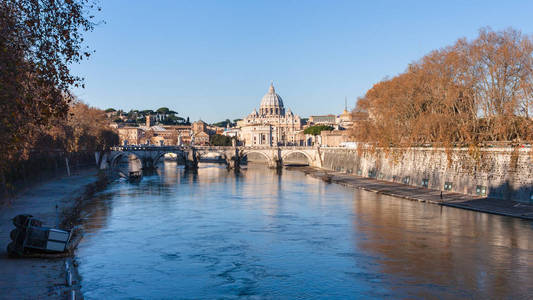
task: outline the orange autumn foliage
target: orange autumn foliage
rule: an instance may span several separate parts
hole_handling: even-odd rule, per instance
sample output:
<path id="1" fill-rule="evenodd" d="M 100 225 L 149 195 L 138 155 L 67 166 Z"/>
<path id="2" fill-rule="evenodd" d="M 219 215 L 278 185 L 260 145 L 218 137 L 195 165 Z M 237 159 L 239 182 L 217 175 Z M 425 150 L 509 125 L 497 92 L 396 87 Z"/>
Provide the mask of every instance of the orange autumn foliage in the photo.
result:
<path id="1" fill-rule="evenodd" d="M 357 110 L 368 112 L 370 117 L 367 121 L 357 122 L 353 131 L 355 138 L 360 141 L 371 142 L 382 147 L 407 147 L 428 144 L 447 147 L 471 145 L 478 146 L 490 142 L 517 142 L 533 140 L 533 121 L 531 117 L 533 110 L 533 38 L 513 29 L 501 31 L 493 31 L 489 29 L 481 29 L 477 38 L 471 41 L 460 39 L 454 45 L 432 52 L 410 65 L 405 72 L 376 84 L 358 101 Z"/>

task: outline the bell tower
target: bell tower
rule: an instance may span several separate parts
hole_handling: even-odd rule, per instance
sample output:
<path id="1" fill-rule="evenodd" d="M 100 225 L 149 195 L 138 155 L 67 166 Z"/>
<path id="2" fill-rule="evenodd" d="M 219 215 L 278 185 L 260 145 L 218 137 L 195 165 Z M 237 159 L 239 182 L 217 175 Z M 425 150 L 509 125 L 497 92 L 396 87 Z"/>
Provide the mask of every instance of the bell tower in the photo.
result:
<path id="1" fill-rule="evenodd" d="M 149 127 L 147 128 L 151 127 L 151 115 L 147 115 L 146 118 L 146 127 Z"/>

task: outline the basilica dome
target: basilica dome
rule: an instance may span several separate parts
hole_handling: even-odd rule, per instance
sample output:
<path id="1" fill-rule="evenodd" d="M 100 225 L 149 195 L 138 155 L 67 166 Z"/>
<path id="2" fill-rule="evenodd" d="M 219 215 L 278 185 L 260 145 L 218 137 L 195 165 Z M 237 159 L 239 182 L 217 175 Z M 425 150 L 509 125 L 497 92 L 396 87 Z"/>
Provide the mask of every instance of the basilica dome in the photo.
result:
<path id="1" fill-rule="evenodd" d="M 285 111 L 282 99 L 275 91 L 273 84 L 271 83 L 268 93 L 264 95 L 261 101 L 259 113 L 262 115 L 284 115 Z"/>

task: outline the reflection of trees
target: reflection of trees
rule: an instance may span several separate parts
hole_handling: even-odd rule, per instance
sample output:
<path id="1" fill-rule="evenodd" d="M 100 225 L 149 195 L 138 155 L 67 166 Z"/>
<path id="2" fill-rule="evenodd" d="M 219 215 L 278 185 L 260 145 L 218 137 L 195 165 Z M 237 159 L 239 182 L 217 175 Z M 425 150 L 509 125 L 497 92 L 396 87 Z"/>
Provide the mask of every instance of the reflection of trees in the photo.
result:
<path id="1" fill-rule="evenodd" d="M 110 201 L 114 195 L 113 193 L 107 193 L 103 194 L 100 194 L 94 197 L 83 206 L 82 210 L 83 214 L 87 214 L 91 217 L 84 219 L 83 224 L 84 229 L 89 232 L 95 232 L 103 228 L 107 227 L 108 222 L 108 218 L 111 210 L 110 205 Z"/>
<path id="2" fill-rule="evenodd" d="M 390 197 L 358 191 L 355 193 L 354 210 L 354 226 L 356 231 L 365 233 L 366 238 L 357 240 L 357 247 L 380 257 L 379 263 L 382 272 L 396 276 L 401 281 L 407 281 L 409 285 L 440 285 L 449 287 L 453 290 L 462 290 L 469 294 L 489 296 L 499 298 L 512 295 L 517 295 L 527 289 L 529 279 L 533 278 L 533 271 L 531 263 L 533 259 L 532 245 L 527 244 L 532 235 L 525 222 L 508 218 L 421 203 L 407 201 Z M 422 296 L 429 292 L 420 288 L 415 295 Z"/>

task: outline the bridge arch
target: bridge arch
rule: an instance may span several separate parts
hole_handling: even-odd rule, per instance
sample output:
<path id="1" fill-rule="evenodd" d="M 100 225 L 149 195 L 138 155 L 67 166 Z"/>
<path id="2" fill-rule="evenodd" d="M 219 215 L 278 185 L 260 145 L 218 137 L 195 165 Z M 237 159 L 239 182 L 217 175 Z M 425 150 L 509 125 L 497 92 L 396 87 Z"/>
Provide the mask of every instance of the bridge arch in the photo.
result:
<path id="1" fill-rule="evenodd" d="M 128 161 L 128 169 L 130 169 L 132 165 L 129 165 L 129 161 L 132 160 L 138 160 L 139 164 L 137 167 L 143 170 L 144 166 L 143 158 L 136 153 L 128 151 L 125 152 L 120 152 L 115 155 L 111 158 L 109 166 L 113 169 L 117 169 L 118 165 L 119 165 L 120 161 L 127 157 Z"/>
<path id="2" fill-rule="evenodd" d="M 220 159 L 226 161 L 228 157 L 226 151 L 220 150 L 216 150 L 209 149 L 205 150 L 197 151 L 198 158 L 199 160 L 204 159 L 213 159 L 213 157 L 209 157 L 210 154 L 214 154 L 218 155 Z"/>
<path id="3" fill-rule="evenodd" d="M 130 152 L 118 152 L 113 156 L 111 157 L 110 164 L 109 164 L 112 169 L 116 168 L 121 159 L 122 159 L 125 157 L 129 157 L 130 154 L 136 155 Z"/>
<path id="4" fill-rule="evenodd" d="M 293 155 L 297 154 L 302 155 L 306 158 L 307 162 L 307 165 L 311 165 L 313 161 L 313 159 L 307 152 L 300 150 L 290 150 L 286 151 L 283 151 L 282 154 L 282 161 L 284 165 L 285 163 L 291 155 Z"/>
<path id="5" fill-rule="evenodd" d="M 257 150 L 253 150 L 245 150 L 241 152 L 241 159 L 247 158 L 249 154 L 259 154 L 265 158 L 268 165 L 270 166 L 274 165 L 274 161 L 273 158 L 263 151 Z"/>
<path id="6" fill-rule="evenodd" d="M 154 162 L 154 166 L 156 166 L 166 154 L 172 153 L 177 155 L 177 161 L 182 160 L 183 162 L 184 158 L 185 160 L 183 151 L 167 150 L 169 151 L 159 151 L 155 157 Z"/>

